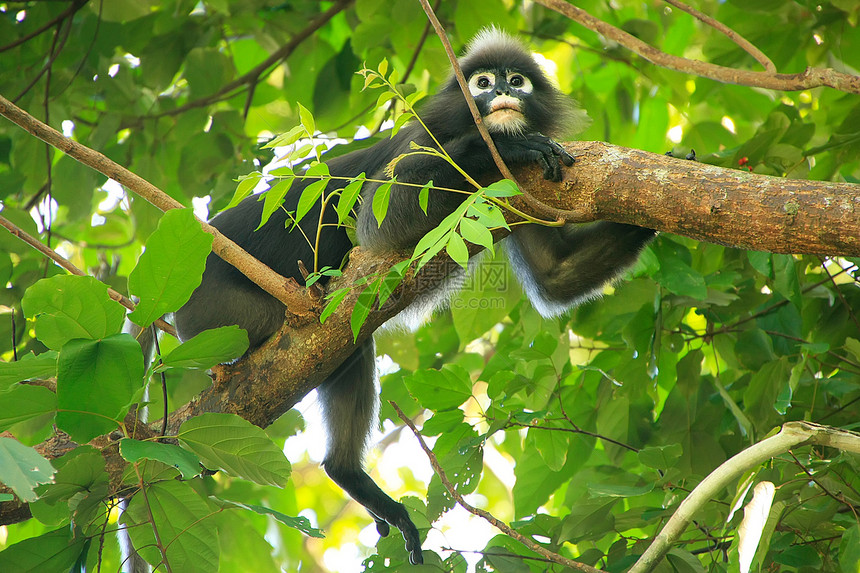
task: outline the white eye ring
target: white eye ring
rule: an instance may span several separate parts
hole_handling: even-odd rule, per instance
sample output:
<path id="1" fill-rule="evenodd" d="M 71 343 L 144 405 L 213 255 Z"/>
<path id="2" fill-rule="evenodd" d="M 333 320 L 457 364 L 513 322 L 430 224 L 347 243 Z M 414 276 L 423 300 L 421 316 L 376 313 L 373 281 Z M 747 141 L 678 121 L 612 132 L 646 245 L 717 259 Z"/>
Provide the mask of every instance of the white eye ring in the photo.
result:
<path id="1" fill-rule="evenodd" d="M 514 72 L 509 72 L 506 78 L 507 84 L 514 89 L 524 93 L 532 93 L 533 89 L 533 85 L 530 79 L 526 76 L 520 73 Z"/>
<path id="2" fill-rule="evenodd" d="M 482 71 L 478 71 L 471 75 L 468 83 L 471 96 L 476 97 L 483 93 L 490 91 L 494 88 L 496 79 L 494 74 L 492 72 Z"/>

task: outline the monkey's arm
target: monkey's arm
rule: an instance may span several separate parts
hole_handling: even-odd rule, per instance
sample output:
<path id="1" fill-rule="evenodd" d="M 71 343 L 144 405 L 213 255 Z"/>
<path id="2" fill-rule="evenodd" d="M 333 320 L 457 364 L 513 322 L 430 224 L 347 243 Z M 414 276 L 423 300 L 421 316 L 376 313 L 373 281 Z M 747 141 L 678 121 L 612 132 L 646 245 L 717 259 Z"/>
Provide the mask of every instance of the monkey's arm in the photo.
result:
<path id="1" fill-rule="evenodd" d="M 367 187 L 358 222 L 358 240 L 363 247 L 379 251 L 403 250 L 411 248 L 428 232 L 434 228 L 464 200 L 468 192 L 445 191 L 437 188 L 458 189 L 469 189 L 465 176 L 456 167 L 443 158 L 414 154 L 402 158 L 393 169 L 398 183 L 391 188 L 387 215 L 380 226 L 369 207 L 380 184 Z M 547 179 L 557 181 L 561 179 L 561 163 L 573 165 L 573 158 L 552 139 L 537 133 L 514 136 L 494 133 L 494 141 L 503 160 L 510 166 L 537 163 L 541 166 Z M 501 177 L 485 143 L 475 129 L 466 135 L 445 142 L 443 147 L 456 165 L 476 180 L 481 181 L 491 177 Z M 427 213 L 422 210 L 418 200 L 420 186 L 430 182 L 438 189 L 430 189 Z"/>
<path id="2" fill-rule="evenodd" d="M 536 309 L 544 316 L 556 315 L 589 298 L 597 295 L 604 285 L 614 279 L 635 262 L 640 252 L 655 235 L 655 231 L 625 224 L 600 221 L 586 224 L 568 224 L 561 227 L 548 227 L 532 224 L 518 226 L 506 241 L 509 259 L 523 287 Z"/>

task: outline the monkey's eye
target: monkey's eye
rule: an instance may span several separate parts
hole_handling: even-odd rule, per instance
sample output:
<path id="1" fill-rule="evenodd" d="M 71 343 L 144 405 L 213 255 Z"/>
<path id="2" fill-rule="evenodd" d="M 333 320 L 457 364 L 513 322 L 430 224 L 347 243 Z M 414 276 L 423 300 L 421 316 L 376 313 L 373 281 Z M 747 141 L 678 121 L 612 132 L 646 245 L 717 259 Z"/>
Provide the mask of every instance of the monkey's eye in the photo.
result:
<path id="1" fill-rule="evenodd" d="M 509 82 L 512 87 L 514 87 L 518 88 L 523 86 L 524 84 L 524 78 L 519 75 L 515 75 L 510 78 Z"/>
<path id="2" fill-rule="evenodd" d="M 487 93 L 495 84 L 496 76 L 491 72 L 483 70 L 479 70 L 470 75 L 468 83 L 471 95 L 476 98 Z"/>
<path id="3" fill-rule="evenodd" d="M 490 85 L 490 80 L 486 77 L 481 76 L 477 81 L 477 86 L 480 88 L 485 89 L 489 87 Z"/>

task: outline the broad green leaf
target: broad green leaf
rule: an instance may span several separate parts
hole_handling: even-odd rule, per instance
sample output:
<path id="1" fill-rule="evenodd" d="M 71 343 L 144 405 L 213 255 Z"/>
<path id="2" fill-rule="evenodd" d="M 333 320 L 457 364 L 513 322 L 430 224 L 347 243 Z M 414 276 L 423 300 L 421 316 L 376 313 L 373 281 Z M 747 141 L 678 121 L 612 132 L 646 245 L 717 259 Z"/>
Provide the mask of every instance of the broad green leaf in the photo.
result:
<path id="1" fill-rule="evenodd" d="M 218 364 L 230 361 L 241 356 L 247 351 L 249 344 L 247 332 L 237 326 L 233 325 L 207 330 L 184 342 L 162 357 L 162 362 L 165 367 L 182 368 L 208 369 Z"/>
<path id="2" fill-rule="evenodd" d="M 134 394 L 143 384 L 144 367 L 140 344 L 128 334 L 119 334 L 100 340 L 73 340 L 65 345 L 59 355 L 57 382 L 57 398 L 58 404 L 57 425 L 71 436 L 77 443 L 86 443 L 95 437 L 115 429 L 127 413 Z"/>
<path id="3" fill-rule="evenodd" d="M 199 456 L 204 465 L 210 469 L 221 469 L 232 475 L 263 485 L 272 485 L 284 487 L 291 471 L 289 463 L 280 448 L 274 444 L 264 431 L 236 415 L 226 414 L 207 413 L 191 419 L 182 424 L 177 436 L 181 444 Z"/>
<path id="4" fill-rule="evenodd" d="M 146 496 L 139 493 L 133 497 L 120 521 L 127 526 L 133 543 L 142 557 L 151 563 L 161 563 L 161 555 L 157 547 L 153 527 L 157 529 L 159 538 L 166 549 L 166 556 L 173 570 L 185 573 L 210 573 L 218 570 L 219 555 L 218 532 L 210 518 L 213 513 L 206 501 L 185 482 L 171 480 L 157 483 L 147 487 Z"/>
<path id="5" fill-rule="evenodd" d="M 140 326 L 146 327 L 166 313 L 174 312 L 187 302 L 195 288 L 200 285 L 207 257 L 211 250 L 213 237 L 202 229 L 191 209 L 172 209 L 163 215 L 156 230 L 147 240 L 146 249 L 129 275 L 129 290 L 140 299 L 136 308 L 128 318 Z"/>
<path id="6" fill-rule="evenodd" d="M 683 447 L 676 443 L 671 445 L 647 447 L 640 450 L 638 455 L 640 462 L 649 467 L 660 470 L 667 470 L 673 466 L 683 453 Z"/>
<path id="7" fill-rule="evenodd" d="M 53 416 L 57 408 L 57 397 L 55 393 L 41 386 L 29 385 L 19 385 L 4 393 L 0 394 L 0 431 L 5 431 L 15 424 L 40 417 L 46 417 L 45 423 Z"/>
<path id="8" fill-rule="evenodd" d="M 426 369 L 418 371 L 409 376 L 405 377 L 404 381 L 409 391 L 423 407 L 433 410 L 444 410 L 458 407 L 472 396 L 472 383 L 468 373 L 462 367 L 455 365 L 447 365 L 439 370 Z"/>
<path id="9" fill-rule="evenodd" d="M 37 506 L 43 503 L 51 505 L 69 501 L 74 497 L 97 489 L 99 485 L 107 486 L 109 477 L 105 470 L 105 460 L 101 453 L 94 447 L 87 445 L 83 445 L 70 452 L 54 460 L 53 464 L 56 470 L 52 483 L 38 487 L 39 500 L 33 505 Z"/>
<path id="10" fill-rule="evenodd" d="M 0 362 L 0 391 L 6 390 L 16 383 L 31 380 L 47 379 L 56 376 L 58 352 L 54 351 L 49 351 L 36 355 L 31 353 L 23 356 L 18 360 L 13 362 Z"/>
<path id="11" fill-rule="evenodd" d="M 10 488 L 23 502 L 31 502 L 38 498 L 33 490 L 39 485 L 50 482 L 55 471 L 49 462 L 31 447 L 27 447 L 12 438 L 0 436 L 0 482 Z"/>
<path id="12" fill-rule="evenodd" d="M 121 305 L 110 298 L 107 291 L 107 286 L 92 277 L 68 275 L 63 275 L 40 280 L 28 289 L 21 301 L 25 316 L 35 319 L 36 337 L 52 350 L 58 350 L 68 341 L 76 338 L 97 339 L 113 335 L 120 331 L 125 317 L 125 310 Z"/>
<path id="13" fill-rule="evenodd" d="M 532 428 L 529 429 L 526 441 L 526 447 L 534 447 L 540 454 L 551 471 L 560 471 L 566 462 L 570 443 L 570 434 L 558 428 L 546 427 L 542 429 Z"/>
<path id="14" fill-rule="evenodd" d="M 856 523 L 844 533 L 839 548 L 839 565 L 843 571 L 860 571 L 860 527 Z"/>
<path id="15" fill-rule="evenodd" d="M 119 444 L 121 456 L 127 461 L 134 463 L 144 459 L 155 460 L 178 469 L 184 479 L 189 479 L 201 473 L 200 461 L 193 453 L 173 444 L 135 440 L 123 437 Z"/>
<path id="16" fill-rule="evenodd" d="M 0 553 L 0 571 L 7 573 L 68 573 L 79 558 L 86 546 L 86 538 L 74 538 L 73 533 L 68 525 L 39 536 L 28 538 L 11 545 Z"/>

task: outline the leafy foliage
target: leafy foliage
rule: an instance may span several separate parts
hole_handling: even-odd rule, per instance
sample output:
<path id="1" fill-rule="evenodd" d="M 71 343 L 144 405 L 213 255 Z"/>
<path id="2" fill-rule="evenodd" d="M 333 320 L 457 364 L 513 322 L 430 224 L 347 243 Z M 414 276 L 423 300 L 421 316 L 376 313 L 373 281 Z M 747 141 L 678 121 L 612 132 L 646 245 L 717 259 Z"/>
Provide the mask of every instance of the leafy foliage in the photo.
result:
<path id="1" fill-rule="evenodd" d="M 759 254 L 662 234 L 623 282 L 559 320 L 542 320 L 522 297 L 497 251 L 480 265 L 447 311 L 414 333 L 383 333 L 377 349 L 393 363 L 383 381 L 382 422 L 401 424 L 386 399 L 423 421 L 423 433 L 456 490 L 550 550 L 612 572 L 628 568 L 688 492 L 720 463 L 789 420 L 810 420 L 854 430 L 860 417 L 860 301 L 857 259 Z M 396 534 L 377 543 L 366 515 L 301 457 L 317 459 L 320 442 L 305 435 L 288 441 L 292 470 L 280 450 L 302 424 L 293 411 L 263 432 L 227 414 L 199 417 L 178 433 L 181 446 L 137 441 L 124 419 L 132 404 L 147 401 L 152 415 L 181 406 L 209 382 L 202 370 L 244 354 L 248 342 L 235 328 L 206 333 L 181 345 L 165 337 L 153 369 L 165 373 L 166 406 L 156 385 L 145 399 L 143 359 L 134 340 L 121 332 L 124 311 L 103 285 L 141 298 L 140 325 L 182 305 L 197 284 L 209 246 L 187 210 L 161 216 L 153 207 L 4 120 L 0 122 L 0 198 L 3 217 L 65 255 L 96 278 L 71 277 L 3 230 L 0 234 L 0 428 L 17 438 L 0 437 L 0 481 L 29 505 L 33 519 L 4 527 L 0 571 L 120 570 L 121 555 L 109 536 L 117 529 L 116 486 L 132 499 L 122 518 L 147 559 L 183 571 L 357 570 L 397 570 L 406 558 Z M 302 211 L 322 196 L 327 171 L 301 165 L 367 146 L 419 113 L 421 93 L 432 93 L 449 71 L 445 56 L 414 0 L 367 0 L 327 3 L 260 0 L 0 3 L 0 94 L 156 184 L 184 205 L 215 212 L 267 185 L 266 212 L 274 212 L 296 176 L 321 179 Z M 828 88 L 786 93 L 733 85 L 661 69 L 535 3 L 441 2 L 438 13 L 459 47 L 486 24 L 522 32 L 552 64 L 561 88 L 573 95 L 593 119 L 583 137 L 654 151 L 696 149 L 701 161 L 782 177 L 860 181 L 860 105 L 856 96 Z M 663 567 L 683 572 L 737 570 L 737 526 L 748 485 L 770 480 L 778 489 L 752 568 L 773 571 L 858 571 L 860 474 L 857 455 L 807 446 L 766 463 L 705 507 Z M 409 496 L 406 502 L 427 534 L 426 561 L 444 571 L 562 571 L 524 546 L 460 511 L 413 441 L 406 436 L 373 461 L 388 490 Z M 856 2 L 729 2 L 696 5 L 758 46 L 783 73 L 801 72 L 808 66 L 860 70 L 860 35 Z M 752 58 L 722 33 L 665 4 L 584 2 L 576 5 L 664 51 L 740 69 L 758 69 Z M 466 242 L 489 248 L 488 230 L 501 225 L 495 206 L 516 191 L 503 182 L 481 190 L 414 253 L 417 261 L 443 250 L 463 264 Z M 120 453 L 130 463 L 121 484 L 111 483 L 98 445 L 80 446 L 49 462 L 30 447 L 54 435 L 54 424 L 80 443 L 111 431 L 123 433 Z M 391 276 L 369 277 L 367 294 L 356 308 L 355 323 L 387 296 L 403 265 Z M 342 224 L 348 225 L 364 176 L 333 197 Z M 307 262 L 312 280 L 338 273 Z M 270 170 L 271 151 L 285 160 Z M 388 81 L 385 91 L 361 90 Z M 362 126 L 370 137 L 352 140 Z"/>

